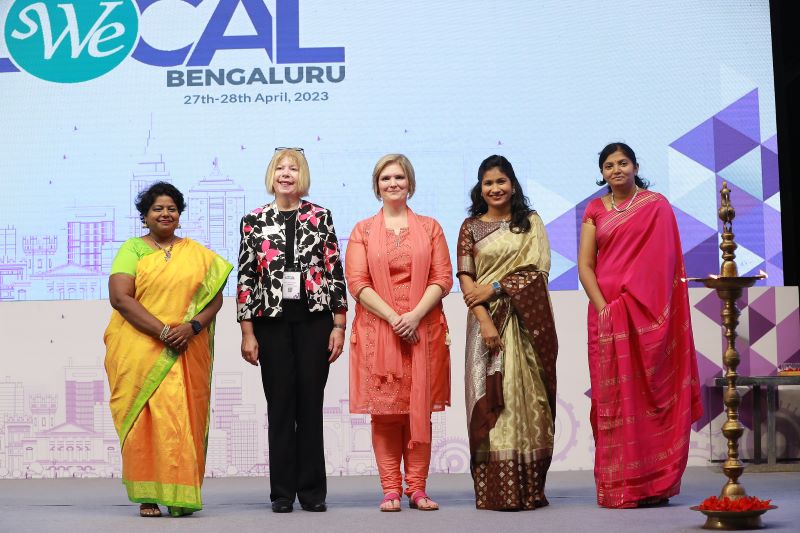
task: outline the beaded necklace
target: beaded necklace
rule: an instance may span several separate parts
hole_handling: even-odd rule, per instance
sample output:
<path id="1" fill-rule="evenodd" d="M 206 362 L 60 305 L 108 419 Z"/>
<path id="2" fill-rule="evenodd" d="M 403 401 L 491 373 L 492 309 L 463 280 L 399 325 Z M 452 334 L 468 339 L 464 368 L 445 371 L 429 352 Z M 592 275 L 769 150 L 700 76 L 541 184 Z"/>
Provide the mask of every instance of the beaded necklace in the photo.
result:
<path id="1" fill-rule="evenodd" d="M 613 209 L 618 212 L 623 212 L 630 208 L 637 195 L 639 190 L 638 186 L 635 186 L 635 191 L 633 195 L 627 205 L 623 208 L 617 207 L 614 197 L 613 190 L 611 193 L 611 204 Z"/>

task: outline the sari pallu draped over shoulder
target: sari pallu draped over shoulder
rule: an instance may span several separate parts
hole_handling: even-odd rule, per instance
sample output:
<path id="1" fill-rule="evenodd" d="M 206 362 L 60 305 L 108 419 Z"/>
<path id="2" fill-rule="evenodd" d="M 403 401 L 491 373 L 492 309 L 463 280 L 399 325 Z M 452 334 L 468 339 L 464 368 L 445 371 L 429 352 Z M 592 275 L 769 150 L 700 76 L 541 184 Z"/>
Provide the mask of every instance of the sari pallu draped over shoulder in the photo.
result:
<path id="1" fill-rule="evenodd" d="M 668 498 L 679 493 L 681 477 L 687 464 L 691 423 L 701 416 L 698 373 L 692 332 L 684 266 L 677 224 L 670 205 L 661 194 L 642 191 L 625 212 L 606 211 L 602 204 L 595 204 L 595 221 L 598 252 L 595 273 L 607 305 L 599 315 L 589 304 L 589 360 L 592 389 L 591 423 L 596 442 L 595 465 L 598 504 L 607 507 L 633 507 L 643 502 Z"/>
<path id="2" fill-rule="evenodd" d="M 505 346 L 502 351 L 491 352 L 483 342 L 478 321 L 472 313 L 468 313 L 465 376 L 468 429 L 477 508 L 498 510 L 531 509 L 547 505 L 543 490 L 553 451 L 556 392 L 556 361 L 558 346 L 551 304 L 547 287 L 547 273 L 550 267 L 550 250 L 543 223 L 537 213 L 530 213 L 531 231 L 518 234 L 499 224 L 467 219 L 462 226 L 458 250 L 458 275 L 467 274 L 483 285 L 500 281 L 504 296 L 489 303 L 488 310 Z"/>
<path id="3" fill-rule="evenodd" d="M 209 419 L 209 407 L 213 353 L 214 323 L 190 339 L 187 351 L 179 354 L 128 323 L 119 312 L 114 310 L 104 336 L 106 351 L 105 365 L 111 390 L 110 406 L 113 420 L 121 443 L 123 466 L 123 481 L 131 501 L 141 503 L 157 503 L 190 511 L 202 509 L 200 490 L 204 473 Z M 141 258 L 137 265 L 135 280 L 135 299 L 164 324 L 175 324 L 189 321 L 209 303 L 224 285 L 232 266 L 218 255 L 189 239 L 183 239 L 175 244 L 169 261 L 164 261 L 164 253 L 152 253 Z"/>

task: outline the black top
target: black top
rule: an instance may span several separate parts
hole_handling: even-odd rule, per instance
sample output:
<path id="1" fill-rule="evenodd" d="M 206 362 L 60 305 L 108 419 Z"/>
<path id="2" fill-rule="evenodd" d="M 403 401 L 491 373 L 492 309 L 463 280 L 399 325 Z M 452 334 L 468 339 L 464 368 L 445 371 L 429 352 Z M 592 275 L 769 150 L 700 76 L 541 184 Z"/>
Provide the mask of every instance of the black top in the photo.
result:
<path id="1" fill-rule="evenodd" d="M 288 211 L 280 211 L 283 221 L 286 238 L 286 248 L 285 253 L 286 255 L 285 270 L 298 270 L 301 272 L 300 293 L 300 298 L 295 300 L 287 299 L 282 299 L 282 318 L 292 322 L 300 322 L 309 319 L 311 315 L 309 308 L 308 300 L 304 282 L 303 282 L 306 265 L 295 265 L 295 239 L 297 209 Z"/>

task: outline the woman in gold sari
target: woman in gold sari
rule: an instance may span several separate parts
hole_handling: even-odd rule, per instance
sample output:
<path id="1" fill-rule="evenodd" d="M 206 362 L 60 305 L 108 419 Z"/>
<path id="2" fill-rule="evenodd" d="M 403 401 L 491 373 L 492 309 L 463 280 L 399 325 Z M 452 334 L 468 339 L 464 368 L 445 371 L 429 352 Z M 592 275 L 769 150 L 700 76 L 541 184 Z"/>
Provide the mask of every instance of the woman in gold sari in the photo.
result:
<path id="1" fill-rule="evenodd" d="M 470 309 L 467 325 L 465 381 L 469 440 L 477 508 L 495 510 L 530 510 L 549 504 L 543 491 L 553 449 L 556 387 L 555 370 L 557 341 L 547 284 L 550 261 L 550 249 L 544 226 L 538 214 L 530 208 L 512 166 L 505 157 L 493 155 L 482 162 L 478 172 L 478 181 L 471 193 L 470 217 L 462 223 L 458 246 L 458 274 L 465 302 Z"/>
<path id="2" fill-rule="evenodd" d="M 149 233 L 143 237 L 129 239 L 121 247 L 113 262 L 109 285 L 110 301 L 114 310 L 104 336 L 106 351 L 105 365 L 111 390 L 110 407 L 122 450 L 122 477 L 131 501 L 140 503 L 140 516 L 162 516 L 158 504 L 166 505 L 172 517 L 189 514 L 202 508 L 200 493 L 205 464 L 213 351 L 214 319 L 222 304 L 222 290 L 232 266 L 218 255 L 192 240 L 175 236 L 185 204 L 182 194 L 169 183 L 157 182 L 139 195 L 136 206 Z"/>

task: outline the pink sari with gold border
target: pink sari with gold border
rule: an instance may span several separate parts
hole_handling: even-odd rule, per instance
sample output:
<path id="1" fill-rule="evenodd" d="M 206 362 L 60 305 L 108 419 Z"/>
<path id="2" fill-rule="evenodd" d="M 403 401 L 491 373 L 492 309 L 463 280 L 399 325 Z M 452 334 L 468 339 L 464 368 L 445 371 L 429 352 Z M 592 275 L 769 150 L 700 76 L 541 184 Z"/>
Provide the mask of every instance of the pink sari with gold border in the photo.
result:
<path id="1" fill-rule="evenodd" d="M 595 273 L 607 305 L 599 315 L 590 304 L 588 314 L 589 342 L 589 361 L 592 390 L 591 422 L 596 445 L 595 471 L 598 505 L 622 509 L 678 495 L 682 475 L 687 464 L 691 424 L 702 414 L 696 356 L 692 334 L 688 295 L 679 234 L 674 214 L 667 200 L 660 194 L 642 190 L 625 212 L 607 211 L 600 199 L 595 199 L 587 207 L 582 221 L 595 225 L 598 252 Z"/>

